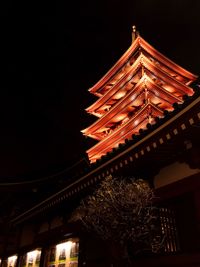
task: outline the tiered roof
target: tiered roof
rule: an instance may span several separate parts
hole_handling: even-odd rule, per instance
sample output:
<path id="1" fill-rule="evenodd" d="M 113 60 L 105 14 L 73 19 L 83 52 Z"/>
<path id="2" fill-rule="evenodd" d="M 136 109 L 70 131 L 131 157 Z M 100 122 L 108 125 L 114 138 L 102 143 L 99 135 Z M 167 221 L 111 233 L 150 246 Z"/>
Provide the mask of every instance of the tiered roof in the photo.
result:
<path id="1" fill-rule="evenodd" d="M 96 116 L 97 120 L 87 128 L 82 130 L 83 134 L 98 140 L 98 143 L 87 151 L 90 161 L 94 162 L 110 151 L 121 143 L 124 143 L 126 139 L 130 139 L 133 134 L 138 134 L 140 129 L 145 129 L 148 123 L 155 124 L 155 117 L 162 117 L 164 110 L 172 111 L 174 102 L 183 103 L 183 95 L 192 96 L 194 92 L 190 85 L 197 77 L 168 59 L 149 44 L 139 35 L 134 40 L 130 47 L 113 67 L 104 75 L 104 77 L 88 90 L 99 98 L 96 102 L 86 109 L 87 112 Z"/>

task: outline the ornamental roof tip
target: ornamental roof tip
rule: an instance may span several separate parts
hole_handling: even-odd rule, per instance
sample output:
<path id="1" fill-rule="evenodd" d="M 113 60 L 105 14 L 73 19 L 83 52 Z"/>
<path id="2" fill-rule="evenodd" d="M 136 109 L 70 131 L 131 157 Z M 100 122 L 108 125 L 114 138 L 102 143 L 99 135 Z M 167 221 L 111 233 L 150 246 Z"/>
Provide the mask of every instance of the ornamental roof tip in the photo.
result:
<path id="1" fill-rule="evenodd" d="M 136 28 L 136 25 L 133 25 L 132 28 L 132 44 L 134 42 L 139 35 L 139 33 Z"/>

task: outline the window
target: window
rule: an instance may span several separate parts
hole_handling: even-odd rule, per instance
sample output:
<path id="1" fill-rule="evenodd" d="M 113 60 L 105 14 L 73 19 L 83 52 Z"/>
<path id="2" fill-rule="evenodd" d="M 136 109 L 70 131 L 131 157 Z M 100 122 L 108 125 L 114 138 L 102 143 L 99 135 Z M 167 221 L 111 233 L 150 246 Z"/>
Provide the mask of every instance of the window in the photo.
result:
<path id="1" fill-rule="evenodd" d="M 173 210 L 168 208 L 161 208 L 159 209 L 160 221 L 162 236 L 164 236 L 163 246 L 164 252 L 169 253 L 174 253 L 180 250 L 178 238 L 177 229 L 176 225 L 175 214 Z"/>

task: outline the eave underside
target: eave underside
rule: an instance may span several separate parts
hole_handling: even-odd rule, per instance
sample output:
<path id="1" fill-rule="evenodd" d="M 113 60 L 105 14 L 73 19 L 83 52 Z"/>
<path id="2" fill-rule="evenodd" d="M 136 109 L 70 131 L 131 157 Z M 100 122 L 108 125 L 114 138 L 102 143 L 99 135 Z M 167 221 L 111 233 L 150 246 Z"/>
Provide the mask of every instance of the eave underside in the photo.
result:
<path id="1" fill-rule="evenodd" d="M 162 110 L 161 110 L 155 106 L 150 103 L 147 103 L 140 111 L 127 122 L 121 125 L 121 127 L 112 132 L 90 149 L 87 151 L 90 161 L 93 162 L 95 161 L 103 155 L 104 155 L 108 152 L 110 152 L 113 148 L 117 147 L 120 143 L 124 143 L 126 139 L 130 139 L 133 134 L 138 134 L 140 129 L 145 129 L 148 122 L 154 123 L 154 118 L 158 116 L 162 117 L 163 113 Z"/>
<path id="2" fill-rule="evenodd" d="M 182 98 L 176 96 L 167 91 L 157 84 L 150 78 L 146 75 L 144 75 L 135 87 L 134 89 L 127 93 L 127 95 L 116 103 L 113 108 L 89 127 L 85 129 L 84 134 L 88 135 L 98 140 L 100 140 L 105 137 L 99 133 L 103 132 L 107 129 L 112 128 L 117 124 L 119 127 L 119 122 L 122 122 L 125 117 L 125 119 L 130 118 L 129 114 L 133 114 L 137 112 L 139 108 L 141 108 L 147 100 L 147 97 L 153 105 L 160 107 L 159 108 L 164 111 L 166 109 L 169 111 L 173 109 L 172 104 L 175 102 L 182 103 Z"/>
<path id="3" fill-rule="evenodd" d="M 103 77 L 100 81 L 96 83 L 93 87 L 89 89 L 90 92 L 95 94 L 98 96 L 102 95 L 101 94 L 101 90 L 107 85 L 105 84 L 113 84 L 113 82 L 118 81 L 123 74 L 123 73 L 126 68 L 127 63 L 130 62 L 134 61 L 135 55 L 138 49 L 142 50 L 142 51 L 150 57 L 161 65 L 162 65 L 165 70 L 173 76 L 177 78 L 179 80 L 189 85 L 192 82 L 196 80 L 198 76 L 195 75 L 183 68 L 178 65 L 171 60 L 169 59 L 159 52 L 148 43 L 141 37 L 139 36 L 133 43 L 131 46 L 117 62 Z"/>

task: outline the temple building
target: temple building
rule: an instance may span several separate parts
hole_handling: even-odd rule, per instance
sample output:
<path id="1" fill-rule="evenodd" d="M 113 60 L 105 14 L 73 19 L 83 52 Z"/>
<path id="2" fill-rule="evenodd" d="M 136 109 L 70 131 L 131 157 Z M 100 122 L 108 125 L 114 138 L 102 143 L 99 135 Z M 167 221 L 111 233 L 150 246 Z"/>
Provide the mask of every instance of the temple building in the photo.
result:
<path id="1" fill-rule="evenodd" d="M 89 91 L 99 99 L 85 110 L 98 118 L 95 122 L 82 131 L 83 134 L 96 140 L 96 144 L 87 151 L 90 162 L 87 166 L 76 167 L 76 176 L 71 169 L 69 174 L 62 174 L 62 189 L 22 213 L 16 214 L 8 221 L 9 231 L 3 240 L 0 234 L 0 253 L 1 267 L 71 267 L 79 267 L 83 266 L 92 267 L 108 267 L 113 266 L 112 258 L 106 249 L 105 243 L 82 229 L 79 223 L 72 223 L 69 219 L 73 211 L 84 197 L 94 191 L 98 184 L 108 176 L 115 177 L 133 177 L 146 179 L 154 189 L 156 196 L 156 206 L 158 207 L 160 228 L 164 237 L 162 251 L 155 255 L 146 255 L 138 258 L 134 261 L 133 266 L 166 267 L 170 266 L 179 267 L 189 267 L 200 266 L 200 118 L 200 87 L 198 77 L 165 57 L 142 38 L 133 26 L 131 46 L 117 62 Z M 61 181 L 60 177 L 56 177 L 56 181 Z"/>
<path id="2" fill-rule="evenodd" d="M 97 140 L 97 144 L 87 151 L 90 161 L 94 162 L 117 147 L 121 144 L 125 143 L 125 140 L 131 139 L 133 134 L 138 135 L 140 129 L 146 129 L 148 124 L 155 124 L 155 117 L 162 117 L 165 110 L 172 111 L 174 103 L 182 104 L 184 95 L 192 96 L 194 92 L 190 85 L 197 77 L 183 68 L 173 62 L 159 52 L 148 43 L 136 32 L 135 27 L 133 27 L 133 33 L 132 44 L 130 47 L 117 62 L 89 91 L 91 93 L 98 97 L 98 100 L 86 109 L 87 112 L 97 117 L 96 121 L 86 129 L 82 130 L 83 134 L 88 136 Z"/>

